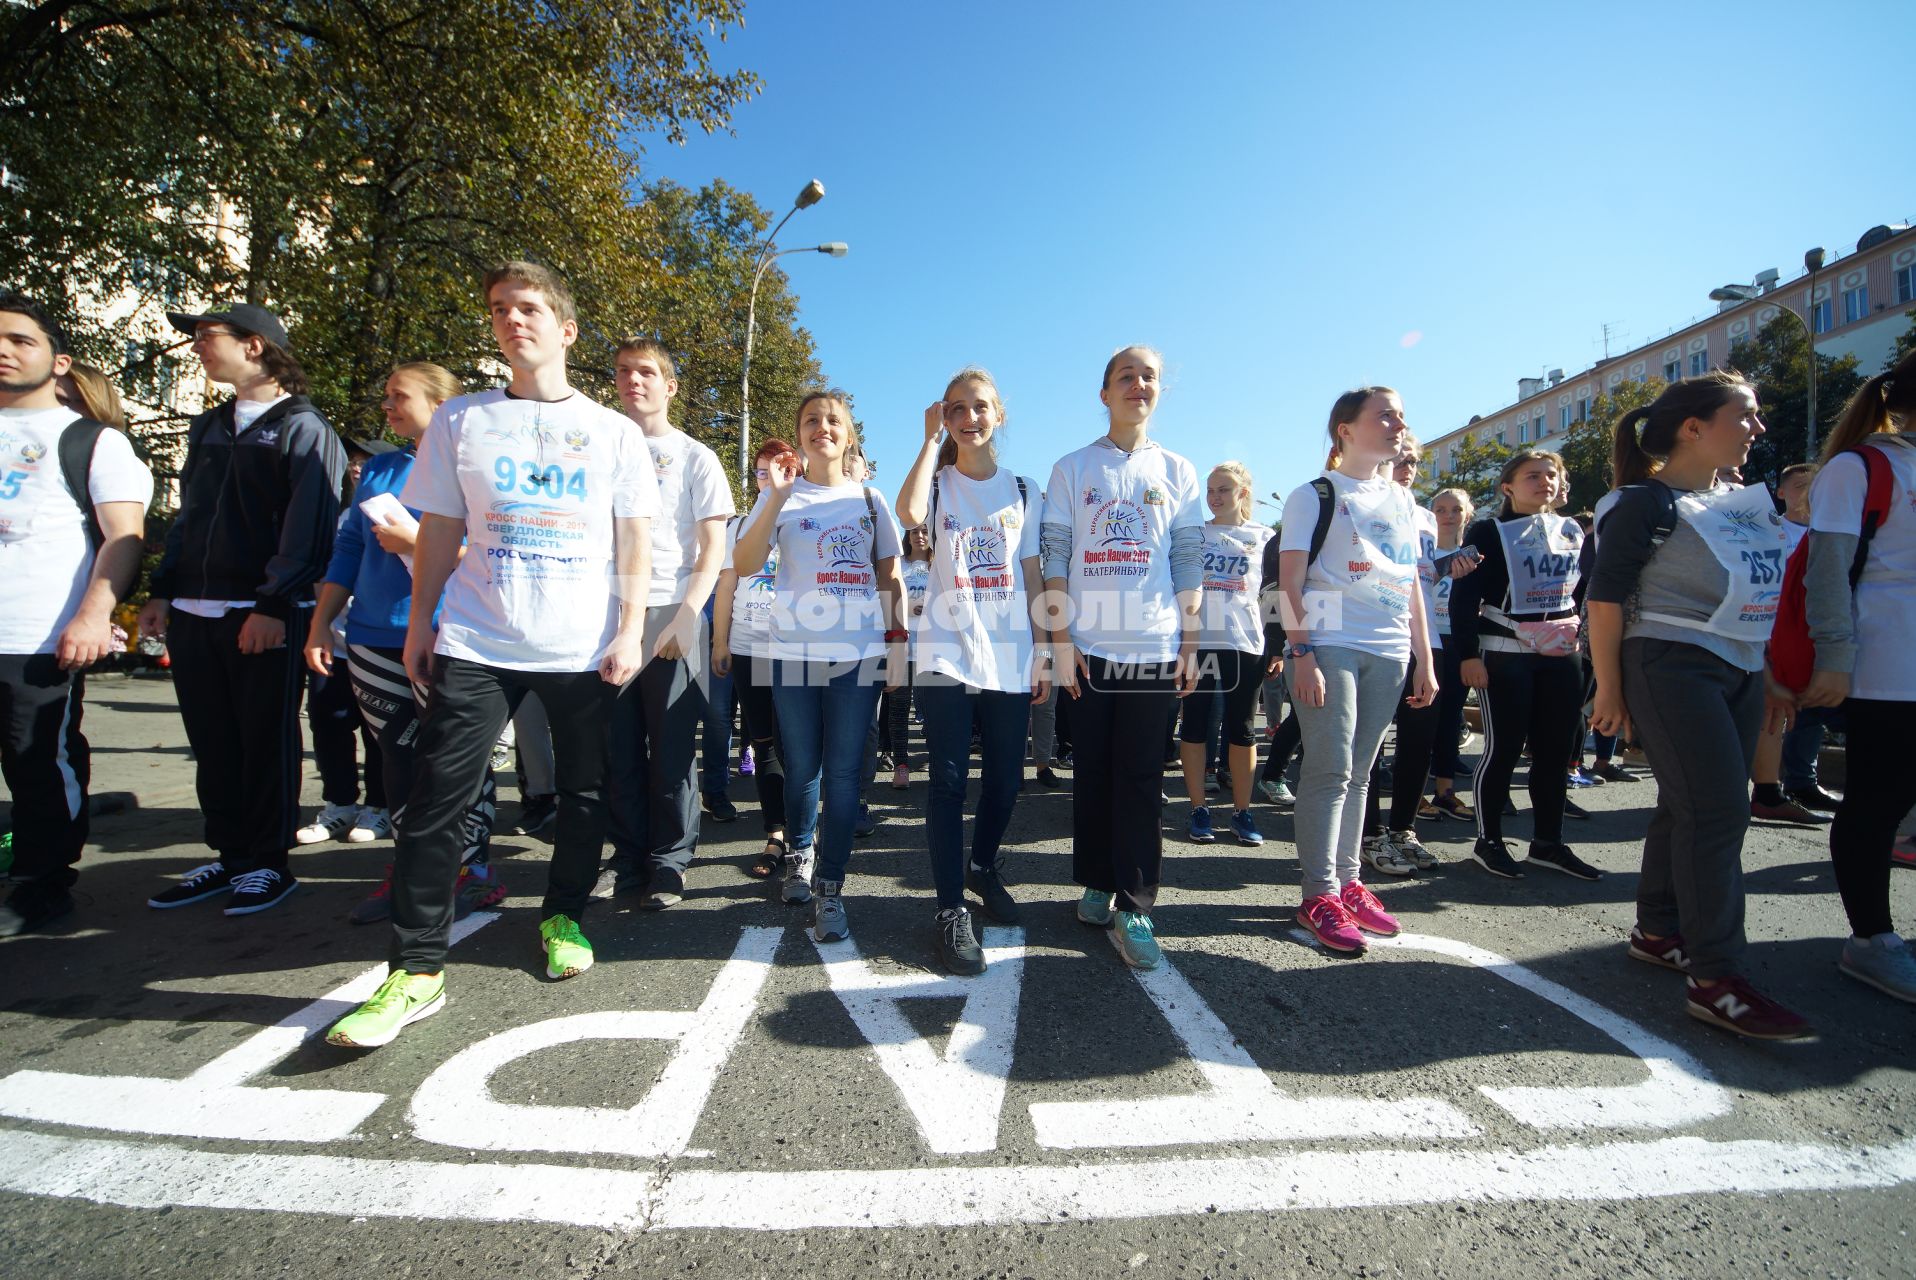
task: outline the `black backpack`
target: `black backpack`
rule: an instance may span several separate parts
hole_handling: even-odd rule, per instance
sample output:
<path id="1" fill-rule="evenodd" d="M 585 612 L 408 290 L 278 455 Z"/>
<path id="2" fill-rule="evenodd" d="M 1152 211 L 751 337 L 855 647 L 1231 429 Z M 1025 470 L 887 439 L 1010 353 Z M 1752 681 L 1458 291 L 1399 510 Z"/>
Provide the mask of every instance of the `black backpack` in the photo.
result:
<path id="1" fill-rule="evenodd" d="M 1259 596 L 1266 623 L 1266 652 L 1269 657 L 1281 652 L 1286 642 L 1286 634 L 1282 619 L 1281 596 L 1279 589 L 1280 534 L 1267 541 L 1263 552 Z M 1335 492 L 1327 477 L 1319 476 L 1309 482 L 1319 500 L 1319 507 L 1309 546 L 1307 568 L 1318 558 L 1326 543 L 1336 504 Z"/>
<path id="2" fill-rule="evenodd" d="M 102 433 L 111 429 L 106 424 L 86 418 L 80 418 L 68 424 L 62 433 L 57 446 L 59 465 L 70 492 L 84 517 L 89 547 L 97 553 L 105 538 L 90 496 L 90 475 L 93 457 Z"/>

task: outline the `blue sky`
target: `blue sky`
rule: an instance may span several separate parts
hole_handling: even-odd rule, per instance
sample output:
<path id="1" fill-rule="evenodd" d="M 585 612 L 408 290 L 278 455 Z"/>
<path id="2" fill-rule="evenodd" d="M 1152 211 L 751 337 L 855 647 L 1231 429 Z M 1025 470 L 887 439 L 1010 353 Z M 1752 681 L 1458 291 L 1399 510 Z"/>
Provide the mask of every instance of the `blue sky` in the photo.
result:
<path id="1" fill-rule="evenodd" d="M 828 374 L 854 393 L 883 488 L 894 491 L 922 438 L 922 413 L 957 367 L 979 362 L 996 374 L 1010 415 L 1000 457 L 1043 483 L 1055 458 L 1103 433 L 1097 378 L 1113 347 L 1142 340 L 1165 352 L 1167 382 L 1152 434 L 1201 468 L 1231 457 L 1252 466 L 1260 493 L 1288 491 L 1317 471 L 1329 404 L 1346 387 L 1382 381 L 1402 391 L 1413 430 L 1428 439 L 1513 400 L 1517 377 L 1592 364 L 1607 321 L 1619 352 L 1709 311 L 1708 289 L 1773 266 L 1791 276 L 1807 247 L 1845 248 L 1872 225 L 1916 217 L 1916 184 L 1898 146 L 1908 86 L 1879 51 L 1908 48 L 1916 29 L 1906 3 L 1202 5 L 1185 8 L 1110 0 L 942 3 L 755 1 L 716 58 L 760 72 L 765 90 L 734 114 L 735 134 L 647 145 L 646 174 L 696 185 L 720 176 L 782 210 L 810 177 L 824 181 L 828 197 L 787 224 L 780 247 L 845 239 L 850 256 L 785 259 Z"/>

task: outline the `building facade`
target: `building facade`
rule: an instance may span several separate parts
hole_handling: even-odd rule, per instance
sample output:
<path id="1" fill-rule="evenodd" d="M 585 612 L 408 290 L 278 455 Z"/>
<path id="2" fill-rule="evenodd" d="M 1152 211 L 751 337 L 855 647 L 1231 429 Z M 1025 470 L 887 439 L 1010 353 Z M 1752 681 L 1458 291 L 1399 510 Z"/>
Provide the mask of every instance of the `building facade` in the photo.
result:
<path id="1" fill-rule="evenodd" d="M 1758 274 L 1753 299 L 1721 303 L 1716 313 L 1569 377 L 1557 369 L 1544 377 L 1519 379 L 1517 400 L 1424 444 L 1430 471 L 1439 476 L 1452 470 L 1456 454 L 1466 441 L 1498 441 L 1511 448 L 1548 443 L 1588 416 L 1593 400 L 1629 380 L 1642 382 L 1654 376 L 1668 381 L 1735 364 L 1735 350 L 1787 308 L 1813 321 L 1816 352 L 1828 358 L 1854 354 L 1865 377 L 1880 370 L 1916 314 L 1916 227 L 1896 225 L 1877 226 L 1862 236 L 1854 250 L 1827 263 L 1815 276 L 1813 289 L 1807 273 L 1783 282 L 1773 270 Z"/>

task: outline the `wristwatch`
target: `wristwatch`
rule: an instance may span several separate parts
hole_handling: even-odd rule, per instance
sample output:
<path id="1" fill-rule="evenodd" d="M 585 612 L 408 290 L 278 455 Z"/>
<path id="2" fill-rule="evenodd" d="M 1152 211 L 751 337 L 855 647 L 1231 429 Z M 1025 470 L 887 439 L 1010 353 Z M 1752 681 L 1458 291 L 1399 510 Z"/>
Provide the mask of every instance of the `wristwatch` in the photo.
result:
<path id="1" fill-rule="evenodd" d="M 1313 654 L 1315 645 L 1311 644 L 1300 644 L 1292 643 L 1287 646 L 1286 656 L 1293 659 Z"/>

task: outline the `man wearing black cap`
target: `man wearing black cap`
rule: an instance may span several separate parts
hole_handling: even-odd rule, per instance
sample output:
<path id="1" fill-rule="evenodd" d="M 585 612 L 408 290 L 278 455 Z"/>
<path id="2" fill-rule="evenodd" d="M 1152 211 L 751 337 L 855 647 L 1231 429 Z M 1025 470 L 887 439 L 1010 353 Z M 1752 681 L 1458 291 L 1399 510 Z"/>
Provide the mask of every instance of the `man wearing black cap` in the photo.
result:
<path id="1" fill-rule="evenodd" d="M 306 633 L 315 585 L 328 563 L 337 522 L 346 455 L 337 434 L 306 397 L 307 383 L 280 320 L 265 308 L 239 303 L 217 314 L 167 316 L 174 327 L 188 334 L 210 380 L 233 387 L 234 398 L 193 418 L 180 479 L 180 504 L 140 619 L 141 632 L 167 637 L 181 714 L 197 763 L 197 790 L 214 859 L 148 899 L 152 908 L 173 908 L 230 893 L 225 915 L 245 915 L 272 907 L 298 886 L 287 866 L 297 818 L 301 755 L 297 719 L 303 668 L 296 647 Z"/>

